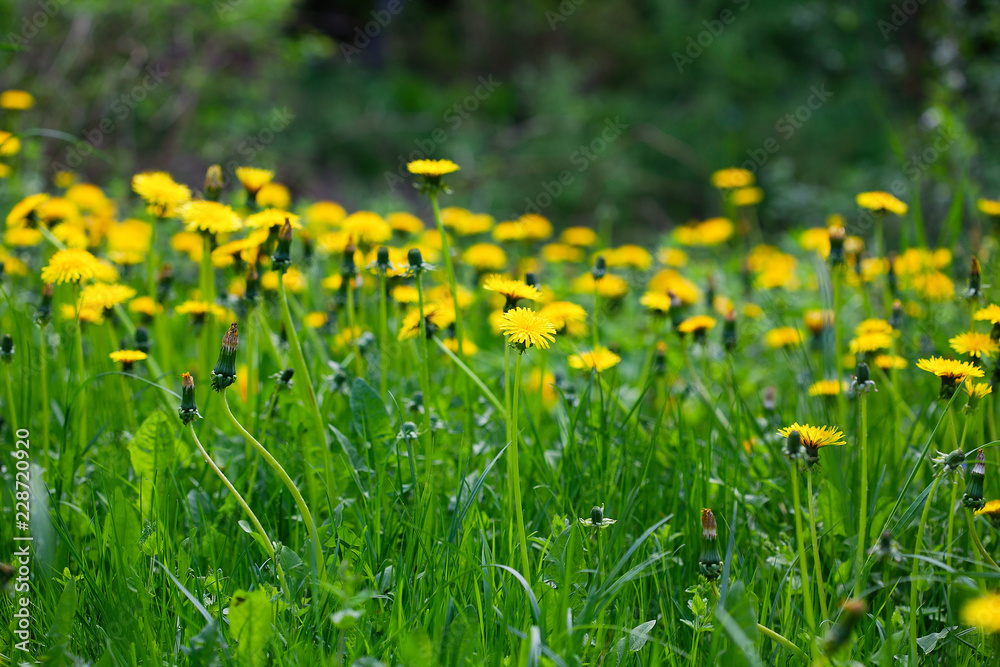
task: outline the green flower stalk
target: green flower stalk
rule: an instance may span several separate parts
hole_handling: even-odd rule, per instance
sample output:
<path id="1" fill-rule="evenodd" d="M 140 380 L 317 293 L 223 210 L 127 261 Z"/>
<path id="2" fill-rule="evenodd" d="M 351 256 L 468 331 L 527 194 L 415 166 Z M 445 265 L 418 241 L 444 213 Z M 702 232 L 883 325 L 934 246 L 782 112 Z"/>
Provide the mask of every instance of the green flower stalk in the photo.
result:
<path id="1" fill-rule="evenodd" d="M 921 561 L 917 557 L 921 550 L 924 536 L 924 532 L 929 515 L 931 505 L 937 489 L 949 470 L 949 463 L 945 463 L 934 479 L 925 502 L 917 532 L 916 541 L 913 551 L 912 567 L 910 581 L 910 603 L 909 618 L 910 660 L 913 665 L 917 664 L 918 650 L 917 643 L 918 629 L 917 625 L 918 591 L 919 566 Z M 949 461 L 958 459 L 954 454 L 948 457 Z M 960 459 L 964 461 L 964 454 Z"/>
<path id="2" fill-rule="evenodd" d="M 600 308 L 600 298 L 599 283 L 607 275 L 606 265 L 606 261 L 603 255 L 597 255 L 594 266 L 591 272 L 593 277 L 594 285 L 594 307 L 592 315 L 592 342 L 594 351 L 599 348 L 599 333 L 598 320 Z"/>
<path id="3" fill-rule="evenodd" d="M 800 574 L 803 596 L 803 605 L 807 623 L 810 632 L 815 632 L 816 626 L 812 598 L 812 593 L 809 575 L 809 567 L 804 542 L 800 499 L 799 480 L 799 468 L 798 461 L 801 457 L 801 436 L 797 430 L 791 429 L 786 437 L 786 444 L 785 453 L 789 460 L 796 538 Z"/>
<path id="4" fill-rule="evenodd" d="M 859 454 L 861 465 L 859 524 L 855 565 L 855 571 L 854 594 L 859 596 L 862 583 L 862 574 L 865 552 L 868 543 L 867 532 L 868 494 L 869 481 L 868 476 L 868 459 L 867 446 L 868 414 L 867 407 L 869 390 L 874 388 L 874 384 L 871 380 L 869 367 L 864 363 L 858 363 L 854 383 L 856 389 L 859 408 Z"/>
<path id="5" fill-rule="evenodd" d="M 386 361 L 386 355 L 388 351 L 388 326 L 387 303 L 387 276 L 391 268 L 388 248 L 383 246 L 378 249 L 376 260 L 373 267 L 378 276 L 379 282 L 378 286 L 379 292 L 379 355 L 380 367 L 379 371 L 380 383 L 380 393 L 384 401 L 388 396 L 388 365 Z"/>
<path id="6" fill-rule="evenodd" d="M 414 277 L 417 290 L 420 327 L 420 349 L 421 371 L 420 378 L 423 407 L 424 450 L 426 461 L 426 474 L 425 487 L 429 492 L 431 483 L 431 469 L 433 457 L 433 433 L 431 428 L 430 413 L 431 388 L 430 381 L 427 320 L 424 309 L 424 299 L 422 283 L 422 273 L 430 267 L 423 262 L 421 251 L 417 248 L 410 248 L 408 255 L 408 272 Z"/>
<path id="7" fill-rule="evenodd" d="M 19 429 L 17 404 L 15 402 L 11 378 L 11 365 L 14 359 L 14 354 L 15 348 L 13 340 L 10 334 L 4 334 L 0 340 L 0 361 L 4 366 L 4 375 L 7 403 L 7 407 L 10 417 L 10 421 L 13 432 L 16 433 Z"/>
<path id="8" fill-rule="evenodd" d="M 292 228 L 289 219 L 286 218 L 278 233 L 276 246 L 271 258 L 274 270 L 280 274 L 284 274 L 291 265 L 291 256 Z"/>
<path id="9" fill-rule="evenodd" d="M 737 343 L 736 314 L 735 310 L 730 310 L 725 317 L 723 328 L 722 337 L 723 346 L 726 351 L 731 353 L 736 350 Z"/>
<path id="10" fill-rule="evenodd" d="M 359 342 L 360 335 L 356 327 L 355 288 L 355 283 L 357 276 L 357 269 L 354 259 L 356 248 L 353 243 L 349 243 L 344 250 L 341 270 L 342 284 L 346 292 L 348 327 L 354 347 L 354 354 L 355 372 L 358 377 L 363 377 L 362 354 Z"/>

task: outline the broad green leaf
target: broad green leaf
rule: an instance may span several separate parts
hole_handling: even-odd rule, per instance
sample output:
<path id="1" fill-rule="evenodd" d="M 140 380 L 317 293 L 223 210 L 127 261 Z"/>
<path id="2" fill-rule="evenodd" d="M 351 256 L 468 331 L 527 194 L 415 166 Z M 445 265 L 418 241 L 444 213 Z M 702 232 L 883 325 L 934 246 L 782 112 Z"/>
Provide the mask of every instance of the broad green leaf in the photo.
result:
<path id="1" fill-rule="evenodd" d="M 266 658 L 265 648 L 273 633 L 272 618 L 272 605 L 268 596 L 264 591 L 258 589 L 252 592 L 240 591 L 235 592 L 230 601 L 228 614 L 231 635 L 236 641 L 235 653 L 241 664 L 256 666 L 263 665 Z"/>
<path id="2" fill-rule="evenodd" d="M 146 418 L 140 426 L 128 447 L 133 468 L 140 478 L 155 479 L 158 473 L 165 471 L 173 462 L 174 454 L 174 429 L 169 417 L 163 411 L 156 411 Z"/>
<path id="3" fill-rule="evenodd" d="M 355 472 L 355 476 L 357 479 L 357 473 L 364 472 L 370 472 L 364 456 L 357 450 L 348 438 L 333 425 L 329 425 L 330 428 L 348 459 Z"/>
<path id="4" fill-rule="evenodd" d="M 430 638 L 424 628 L 418 627 L 401 640 L 399 650 L 399 656 L 401 663 L 404 667 L 433 667 L 433 649 Z"/>

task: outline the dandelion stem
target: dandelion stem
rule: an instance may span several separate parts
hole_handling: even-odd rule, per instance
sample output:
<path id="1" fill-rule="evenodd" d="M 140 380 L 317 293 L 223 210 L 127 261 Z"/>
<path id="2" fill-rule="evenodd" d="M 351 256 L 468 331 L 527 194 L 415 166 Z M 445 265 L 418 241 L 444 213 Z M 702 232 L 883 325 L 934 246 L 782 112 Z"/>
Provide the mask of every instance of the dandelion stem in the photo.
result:
<path id="1" fill-rule="evenodd" d="M 303 519 L 313 544 L 312 569 L 321 579 L 325 579 L 325 566 L 323 558 L 322 547 L 313 517 L 305 500 L 294 482 L 281 465 L 260 442 L 249 433 L 240 423 L 233 414 L 228 403 L 227 395 L 225 391 L 221 393 L 224 410 L 227 416 L 237 430 L 257 451 L 265 461 L 279 477 L 292 496 Z"/>
<path id="2" fill-rule="evenodd" d="M 929 515 L 930 508 L 936 491 L 945 475 L 943 467 L 935 478 L 930 489 L 922 512 L 913 553 L 913 563 L 911 572 L 910 591 L 909 628 L 911 660 L 912 664 L 917 664 L 917 637 L 918 633 L 917 622 L 917 607 L 918 581 L 920 561 L 917 557 L 921 550 L 925 528 Z"/>
<path id="3" fill-rule="evenodd" d="M 324 469 L 329 493 L 336 494 L 336 480 L 330 454 L 326 425 L 321 414 L 309 372 L 291 316 L 284 279 L 280 277 L 278 283 L 280 298 L 282 317 L 292 357 L 292 362 L 296 377 L 295 384 L 299 389 L 314 424 L 315 437 L 319 442 L 322 452 Z M 318 493 L 314 486 L 314 476 L 311 470 L 307 474 L 307 488 L 312 502 L 317 502 Z M 305 444 L 307 440 L 303 438 L 303 456 L 311 468 L 310 448 Z"/>
<path id="4" fill-rule="evenodd" d="M 40 389 L 42 405 L 41 415 L 42 425 L 42 453 L 46 462 L 46 470 L 51 464 L 50 451 L 50 414 L 51 408 L 49 396 L 49 389 L 47 371 L 47 354 L 48 348 L 46 330 L 47 325 L 43 324 L 40 328 L 39 337 L 40 335 L 39 354 Z M 52 471 L 48 471 L 51 476 Z"/>
<path id="5" fill-rule="evenodd" d="M 823 618 L 828 617 L 828 611 L 823 574 L 817 535 L 815 512 L 816 508 L 813 499 L 812 471 L 807 469 L 806 473 L 807 485 L 807 495 L 809 506 L 810 532 L 817 583 L 818 595 L 820 606 L 820 611 Z"/>
<path id="6" fill-rule="evenodd" d="M 388 352 L 388 324 L 387 307 L 386 284 L 386 276 L 384 271 L 380 271 L 379 276 L 379 359 L 380 394 L 385 401 L 388 396 L 388 366 L 386 357 Z"/>
<path id="7" fill-rule="evenodd" d="M 865 553 L 868 542 L 867 533 L 868 489 L 869 485 L 868 474 L 867 434 L 868 428 L 868 392 L 866 387 L 858 395 L 860 421 L 859 442 L 859 453 L 861 464 L 861 485 L 860 492 L 859 525 L 857 542 L 854 589 L 854 595 L 858 596 L 861 589 Z"/>
<path id="8" fill-rule="evenodd" d="M 71 483 L 75 469 L 76 457 L 85 450 L 87 441 L 87 412 L 88 405 L 87 392 L 82 390 L 85 382 L 86 373 L 83 350 L 83 344 L 82 325 L 80 321 L 80 310 L 82 306 L 82 300 L 75 290 L 74 299 L 77 306 L 75 319 L 76 325 L 76 334 L 75 339 L 76 351 L 77 376 L 79 389 L 77 398 L 79 405 L 77 444 L 77 449 L 68 459 L 69 468 L 63 467 L 64 481 Z"/>
<path id="9" fill-rule="evenodd" d="M 245 318 L 247 322 L 246 331 L 247 363 L 248 376 L 247 391 L 247 418 L 252 430 L 256 430 L 258 418 L 259 364 L 259 345 L 257 333 L 257 311 L 255 305 L 249 304 Z M 248 444 L 247 455 L 248 461 L 250 452 Z"/>
<path id="10" fill-rule="evenodd" d="M 970 536 L 977 551 L 984 561 L 995 569 L 1000 570 L 1000 568 L 994 560 L 986 550 L 982 543 L 975 526 L 973 512 L 967 508 L 965 510 L 967 523 Z"/>
<path id="11" fill-rule="evenodd" d="M 791 474 L 793 502 L 797 549 L 798 553 L 804 612 L 810 632 L 815 632 L 816 628 L 814 611 L 812 603 L 812 593 L 809 578 L 809 566 L 804 543 L 801 508 L 800 502 L 799 473 L 797 460 L 791 460 Z"/>
<path id="12" fill-rule="evenodd" d="M 776 642 L 784 647 L 801 660 L 808 663 L 809 659 L 808 655 L 789 640 L 780 634 L 769 628 L 763 625 L 758 623 L 757 627 L 759 632 Z"/>
<path id="13" fill-rule="evenodd" d="M 437 198 L 437 193 L 432 191 L 429 195 L 437 229 L 441 240 L 441 247 L 455 311 L 455 336 L 457 343 L 459 357 L 464 359 L 464 330 L 455 274 L 447 236 L 444 228 Z"/>
<path id="14" fill-rule="evenodd" d="M 8 411 L 10 416 L 10 422 L 11 430 L 16 434 L 19 430 L 18 412 L 14 397 L 11 380 L 11 368 L 9 364 L 4 364 L 4 377 Z"/>
<path id="15" fill-rule="evenodd" d="M 352 339 L 355 352 L 354 358 L 355 364 L 355 372 L 357 377 L 363 377 L 362 357 L 361 353 L 359 340 L 360 336 L 355 324 L 356 320 L 354 292 L 354 281 L 353 277 L 345 277 L 346 287 L 348 326 L 349 332 Z"/>
<path id="16" fill-rule="evenodd" d="M 418 295 L 418 304 L 420 319 L 420 338 L 421 374 L 420 378 L 423 396 L 423 434 L 426 475 L 425 484 L 425 491 L 429 493 L 432 487 L 431 470 L 433 459 L 433 436 L 430 416 L 431 394 L 427 325 L 424 313 L 424 304 L 422 282 L 421 276 L 417 272 L 416 283 Z"/>
<path id="17" fill-rule="evenodd" d="M 288 584 L 282 567 L 276 556 L 273 544 L 257 517 L 241 494 L 235 488 L 228 478 L 211 457 L 199 439 L 193 425 L 189 424 L 190 433 L 199 451 L 209 466 L 233 495 L 262 539 L 262 545 L 275 566 L 277 574 L 283 590 L 290 602 L 292 598 L 292 591 Z"/>
<path id="18" fill-rule="evenodd" d="M 521 373 L 521 364 L 523 353 L 518 352 L 515 363 L 514 382 L 511 397 L 511 435 L 508 453 L 510 457 L 511 467 L 510 473 L 515 507 L 514 512 L 516 518 L 520 543 L 520 550 L 524 578 L 531 582 L 530 560 L 528 555 L 527 544 L 522 505 L 521 488 L 519 473 L 519 451 L 518 414 Z"/>

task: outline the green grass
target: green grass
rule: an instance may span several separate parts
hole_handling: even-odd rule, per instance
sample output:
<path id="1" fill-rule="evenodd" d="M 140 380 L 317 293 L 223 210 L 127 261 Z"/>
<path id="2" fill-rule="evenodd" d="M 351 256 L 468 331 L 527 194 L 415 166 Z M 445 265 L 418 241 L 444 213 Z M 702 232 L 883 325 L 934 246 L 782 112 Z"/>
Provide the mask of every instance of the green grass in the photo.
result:
<path id="1" fill-rule="evenodd" d="M 965 412 L 966 394 L 938 401 L 939 380 L 914 366 L 930 353 L 951 356 L 948 339 L 970 329 L 970 307 L 957 297 L 928 302 L 915 279 L 901 276 L 899 298 L 920 307 L 906 317 L 893 345 L 908 367 L 885 373 L 871 364 L 878 390 L 867 395 L 868 507 L 862 507 L 859 405 L 853 394 L 840 401 L 807 394 L 815 380 L 837 377 L 835 340 L 844 347 L 866 317 L 884 317 L 884 275 L 861 285 L 841 275 L 836 336 L 771 350 L 765 332 L 783 325 L 802 328 L 803 313 L 834 304 L 829 271 L 823 259 L 798 247 L 794 235 L 765 239 L 797 259 L 798 286 L 744 288 L 740 239 L 709 249 L 690 248 L 685 278 L 735 301 L 738 333 L 731 351 L 721 345 L 722 318 L 701 297 L 682 314 L 712 314 L 719 322 L 702 343 L 680 338 L 669 323 L 645 312 L 638 299 L 660 268 L 610 268 L 630 284 L 624 299 L 601 297 L 593 322 L 622 362 L 600 374 L 570 369 L 566 358 L 591 347 L 591 333 L 559 334 L 548 352 L 532 348 L 513 361 L 506 384 L 504 339 L 490 328 L 491 294 L 477 288 L 472 267 L 455 264 L 456 282 L 474 294 L 464 311 L 464 335 L 479 351 L 466 357 L 445 347 L 448 331 L 428 331 L 436 339 L 420 346 L 420 337 L 396 341 L 405 308 L 389 298 L 386 344 L 380 340 L 379 276 L 359 265 L 364 284 L 351 297 L 319 286 L 340 271 L 340 257 L 316 252 L 306 261 L 300 236 L 292 244 L 293 265 L 303 273 L 305 289 L 265 289 L 252 317 L 245 301 L 232 295 L 232 280 L 246 274 L 246 265 L 211 269 L 214 290 L 239 324 L 237 383 L 225 390 L 231 415 L 210 380 L 227 316 L 201 326 L 174 311 L 200 284 L 198 262 L 170 247 L 177 220 L 157 221 L 157 253 L 175 267 L 162 321 L 152 324 L 125 305 L 105 314 L 105 323 L 82 323 L 83 376 L 77 371 L 76 324 L 60 317 L 60 306 L 74 303 L 71 285 L 56 286 L 53 322 L 36 323 L 40 271 L 57 249 L 51 241 L 10 250 L 26 270 L 4 275 L 0 323 L 16 351 L 2 370 L 5 451 L 16 452 L 14 426 L 30 429 L 32 655 L 48 664 L 804 665 L 804 655 L 828 664 L 895 664 L 893 657 L 911 654 L 911 633 L 926 664 L 991 665 L 998 645 L 961 621 L 961 606 L 979 593 L 997 588 L 1000 571 L 981 561 L 959 504 L 966 483 L 957 474 L 945 474 L 932 494 L 935 452 L 986 447 L 985 499 L 998 498 L 995 398 Z M 846 446 L 823 448 L 808 478 L 803 464 L 787 462 L 777 430 L 794 422 L 833 425 L 845 431 Z M 192 431 L 262 524 L 262 536 L 178 418 L 182 371 L 193 373 L 201 418 Z M 543 288 L 592 310 L 593 293 L 574 293 L 572 280 L 589 270 L 589 261 L 540 267 Z M 710 582 L 700 572 L 701 508 L 714 509 L 722 559 L 721 577 Z M 150 358 L 124 373 L 108 356 L 138 325 L 153 332 Z M 868 604 L 842 648 L 827 658 L 824 638 L 843 622 L 839 603 L 857 595 Z M 4 458 L 0 544 L 14 545 L 15 458 Z M 17 593 L 1 597 L 0 655 L 25 659 L 14 651 Z M 901 553 L 899 562 L 866 553 L 885 529 Z M 508 464 L 517 445 L 521 514 L 514 517 Z M 984 550 L 996 558 L 999 537 L 987 520 L 976 520 Z M 449 281 L 441 263 L 422 277 L 423 295 Z M 145 267 L 121 271 L 121 283 L 148 292 Z M 616 522 L 601 530 L 582 525 L 595 505 Z M 505 244 L 512 268 L 541 245 Z M 955 254 L 987 257 L 998 245 L 992 237 Z M 297 488 L 316 523 L 318 546 L 291 490 Z M 337 341 L 351 318 L 372 337 Z M 959 285 L 968 278 L 958 258 L 941 266 Z M 543 392 L 529 380 L 544 366 L 556 384 Z M 523 369 L 517 400 L 499 399 L 513 386 L 513 366 Z M 311 330 L 304 313 L 330 312 L 329 322 Z M 286 481 L 260 455 L 264 449 L 289 473 Z M 859 517 L 866 517 L 869 540 L 858 547 Z M 898 219 L 886 219 L 886 241 L 892 248 Z M 262 380 L 244 399 L 241 388 L 251 375 Z M 7 191 L 3 213 L 26 192 Z M 134 203 L 120 202 L 121 211 L 146 216 Z M 669 238 L 648 240 L 651 250 L 674 244 Z M 506 436 L 508 409 L 520 438 Z M 458 251 L 479 240 L 454 236 Z M 276 376 L 294 367 L 292 387 Z M 667 345 L 661 364 L 651 347 Z M 745 314 L 747 304 L 761 307 L 758 317 Z"/>

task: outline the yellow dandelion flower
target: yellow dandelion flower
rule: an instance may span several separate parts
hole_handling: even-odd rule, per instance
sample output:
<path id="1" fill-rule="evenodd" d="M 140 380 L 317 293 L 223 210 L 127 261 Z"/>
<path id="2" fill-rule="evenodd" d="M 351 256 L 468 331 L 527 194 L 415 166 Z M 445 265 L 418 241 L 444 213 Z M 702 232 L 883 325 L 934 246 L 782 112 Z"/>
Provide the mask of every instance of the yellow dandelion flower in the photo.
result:
<path id="1" fill-rule="evenodd" d="M 11 169 L 7 164 L 0 163 L 0 179 L 6 178 L 11 174 Z"/>
<path id="2" fill-rule="evenodd" d="M 324 326 L 329 320 L 327 313 L 319 311 L 315 311 L 307 314 L 303 319 L 305 325 L 310 328 L 316 329 Z"/>
<path id="3" fill-rule="evenodd" d="M 398 303 L 407 304 L 413 304 L 418 302 L 418 292 L 415 286 L 411 285 L 397 285 L 392 290 L 392 299 Z"/>
<path id="4" fill-rule="evenodd" d="M 285 273 L 281 276 L 281 280 L 286 290 L 291 293 L 296 294 L 303 292 L 307 286 L 307 282 L 305 277 L 300 270 L 293 266 L 287 269 Z M 279 285 L 279 274 L 275 271 L 268 271 L 261 276 L 260 284 L 263 289 L 271 291 L 277 290 Z"/>
<path id="5" fill-rule="evenodd" d="M 687 318 L 680 323 L 677 328 L 678 332 L 683 334 L 692 333 L 696 335 L 702 335 L 709 330 L 715 327 L 717 321 L 710 316 L 704 315 L 698 315 Z"/>
<path id="6" fill-rule="evenodd" d="M 658 315 L 664 315 L 668 313 L 671 307 L 671 300 L 670 296 L 664 293 L 647 291 L 640 299 L 640 304 L 644 306 L 652 312 Z"/>
<path id="7" fill-rule="evenodd" d="M 827 446 L 838 446 L 846 444 L 843 433 L 839 429 L 829 426 L 813 426 L 806 424 L 800 424 L 796 422 L 790 426 L 778 430 L 778 434 L 783 437 L 787 438 L 792 431 L 798 431 L 803 446 L 813 449 L 817 449 Z"/>
<path id="8" fill-rule="evenodd" d="M 135 174 L 132 180 L 132 188 L 146 203 L 148 212 L 160 218 L 174 217 L 179 207 L 189 202 L 191 198 L 191 191 L 187 186 L 177 183 L 167 172 L 158 171 Z"/>
<path id="9" fill-rule="evenodd" d="M 805 313 L 804 318 L 804 322 L 807 329 L 814 334 L 818 334 L 828 327 L 832 326 L 834 319 L 834 314 L 832 310 L 826 309 L 824 310 L 810 310 Z"/>
<path id="10" fill-rule="evenodd" d="M 874 362 L 876 366 L 883 370 L 900 369 L 906 368 L 908 364 L 907 360 L 904 358 L 899 356 L 884 354 L 876 356 Z"/>
<path id="11" fill-rule="evenodd" d="M 81 307 L 78 312 L 77 308 L 74 304 L 64 303 L 60 305 L 60 314 L 63 319 L 70 320 L 78 319 L 80 323 L 102 324 L 104 321 L 103 310 L 94 308 L 85 308 Z"/>
<path id="12" fill-rule="evenodd" d="M 190 202 L 181 206 L 178 210 L 181 218 L 185 224 L 186 231 L 193 232 L 198 231 L 210 234 L 219 234 L 237 231 L 243 226 L 240 218 L 229 206 L 213 201 L 198 201 Z"/>
<path id="13" fill-rule="evenodd" d="M 852 355 L 861 353 L 866 354 L 889 349 L 893 343 L 893 336 L 890 334 L 878 332 L 868 333 L 856 337 L 849 342 L 849 349 Z"/>
<path id="14" fill-rule="evenodd" d="M 636 245 L 624 245 L 617 248 L 607 250 L 603 253 L 607 267 L 627 267 L 642 271 L 646 270 L 652 265 L 653 257 L 646 249 Z"/>
<path id="15" fill-rule="evenodd" d="M 41 207 L 49 200 L 49 195 L 44 193 L 38 193 L 24 198 L 14 205 L 6 218 L 6 226 L 9 228 L 16 228 L 26 226 L 34 226 L 30 224 L 37 220 Z"/>
<path id="16" fill-rule="evenodd" d="M 744 306 L 743 311 L 744 316 L 753 319 L 758 319 L 763 316 L 764 313 L 762 308 L 756 304 L 749 303 Z"/>
<path id="17" fill-rule="evenodd" d="M 914 276 L 911 283 L 914 289 L 922 296 L 929 301 L 938 302 L 951 300 L 955 295 L 955 290 L 953 281 L 945 274 L 939 271 L 935 271 L 930 273 Z"/>
<path id="18" fill-rule="evenodd" d="M 965 354 L 974 359 L 977 359 L 985 355 L 992 355 L 1000 348 L 1000 344 L 992 340 L 988 334 L 977 332 L 967 332 L 958 335 L 950 339 L 949 343 L 952 349 L 959 354 Z"/>
<path id="19" fill-rule="evenodd" d="M 394 212 L 386 215 L 386 221 L 393 231 L 408 234 L 420 234 L 426 231 L 426 227 L 421 219 L 409 212 Z"/>
<path id="20" fill-rule="evenodd" d="M 907 205 L 889 193 L 880 191 L 859 193 L 855 199 L 859 207 L 878 212 L 888 211 L 900 215 L 904 215 L 908 209 Z"/>
<path id="21" fill-rule="evenodd" d="M 110 309 L 131 299 L 136 295 L 136 290 L 126 285 L 97 282 L 84 287 L 81 293 L 83 307 L 91 307 L 106 310 Z"/>
<path id="22" fill-rule="evenodd" d="M 529 213 L 522 216 L 518 221 L 522 226 L 525 238 L 529 240 L 546 240 L 553 234 L 553 228 L 551 222 L 543 216 L 537 214 Z"/>
<path id="23" fill-rule="evenodd" d="M 6 245 L 10 247 L 29 247 L 37 245 L 44 239 L 42 232 L 37 229 L 26 227 L 10 228 L 6 229 L 3 238 Z"/>
<path id="24" fill-rule="evenodd" d="M 482 285 L 485 290 L 502 294 L 506 299 L 508 306 L 516 305 L 518 301 L 523 299 L 536 300 L 540 297 L 540 292 L 536 287 L 528 285 L 522 281 L 514 279 L 507 278 L 498 274 L 491 274 L 486 277 Z"/>
<path id="25" fill-rule="evenodd" d="M 494 244 L 488 243 L 480 243 L 470 246 L 462 255 L 462 261 L 480 272 L 493 271 L 500 271 L 507 265 L 507 256 L 504 250 L 500 247 Z"/>
<path id="26" fill-rule="evenodd" d="M 987 383 L 977 383 L 967 382 L 963 384 L 963 389 L 970 398 L 977 401 L 992 393 L 992 387 Z"/>
<path id="27" fill-rule="evenodd" d="M 1000 593 L 993 592 L 985 594 L 966 603 L 961 612 L 961 619 L 963 624 L 975 627 L 987 633 L 1000 633 Z M 980 514 L 982 510 L 976 513 Z"/>
<path id="28" fill-rule="evenodd" d="M 68 248 L 56 252 L 51 258 L 47 266 L 42 269 L 41 278 L 44 283 L 62 284 L 67 282 L 78 283 L 84 280 L 108 278 L 108 267 L 102 265 L 100 261 L 86 250 L 79 248 Z"/>
<path id="29" fill-rule="evenodd" d="M 627 281 L 620 276 L 609 273 L 596 282 L 592 274 L 588 272 L 575 279 L 572 284 L 572 289 L 575 293 L 582 294 L 592 294 L 596 291 L 602 297 L 608 299 L 621 299 L 627 294 L 629 286 Z"/>
<path id="30" fill-rule="evenodd" d="M 335 202 L 329 201 L 317 201 L 310 206 L 305 212 L 305 216 L 308 226 L 315 233 L 338 225 L 346 218 L 347 213 L 343 206 Z"/>
<path id="31" fill-rule="evenodd" d="M 341 229 L 354 243 L 364 246 L 370 246 L 388 242 L 392 237 L 392 228 L 380 215 L 370 211 L 358 211 L 348 216 L 341 222 Z"/>
<path id="32" fill-rule="evenodd" d="M 989 321 L 991 324 L 996 325 L 1000 324 L 1000 306 L 995 304 L 991 304 L 983 308 L 978 309 L 974 314 L 974 319 L 978 321 Z"/>
<path id="33" fill-rule="evenodd" d="M 263 186 L 271 182 L 274 176 L 274 172 L 270 170 L 246 166 L 236 168 L 235 172 L 238 179 L 248 193 L 252 196 L 256 195 Z"/>
<path id="34" fill-rule="evenodd" d="M 803 331 L 792 327 L 782 327 L 768 331 L 765 337 L 767 345 L 773 349 L 792 347 L 800 345 L 804 338 Z"/>
<path id="35" fill-rule="evenodd" d="M 0 130 L 0 156 L 4 157 L 8 157 L 16 155 L 20 152 L 21 146 L 20 139 L 7 131 Z"/>
<path id="36" fill-rule="evenodd" d="M 445 159 L 441 160 L 434 160 L 422 159 L 409 162 L 407 165 L 407 169 L 410 173 L 427 177 L 438 178 L 444 175 L 458 171 L 460 168 L 457 164 L 450 160 Z"/>
<path id="37" fill-rule="evenodd" d="M 0 93 L 0 108 L 12 110 L 27 110 L 33 107 L 35 102 L 34 97 L 27 91 L 15 89 L 9 89 Z"/>
<path id="38" fill-rule="evenodd" d="M 971 363 L 937 357 L 932 357 L 918 360 L 917 367 L 954 384 L 968 377 L 977 378 L 985 376 L 983 369 Z"/>
<path id="39" fill-rule="evenodd" d="M 260 229 L 269 230 L 282 227 L 287 220 L 294 229 L 301 229 L 300 216 L 278 208 L 268 208 L 250 215 L 244 220 L 244 226 L 251 229 L 260 230 Z"/>
<path id="40" fill-rule="evenodd" d="M 136 362 L 144 360 L 148 358 L 146 353 L 139 350 L 126 349 L 123 349 L 112 352 L 109 356 L 111 360 L 122 364 L 127 369 L 131 367 Z"/>
<path id="41" fill-rule="evenodd" d="M 977 206 L 978 210 L 986 215 L 993 216 L 1000 216 L 1000 201 L 981 198 L 977 200 Z"/>
<path id="42" fill-rule="evenodd" d="M 995 522 L 1000 518 L 1000 500 L 990 500 L 980 509 L 975 511 L 975 516 L 986 516 Z"/>
<path id="43" fill-rule="evenodd" d="M 894 330 L 889 322 L 880 318 L 868 318 L 857 325 L 854 333 L 858 336 L 863 336 L 869 334 L 893 334 Z"/>
<path id="44" fill-rule="evenodd" d="M 583 307 L 576 303 L 565 301 L 555 301 L 544 306 L 540 311 L 541 316 L 551 321 L 558 334 L 577 335 L 586 329 L 587 312 Z"/>
<path id="45" fill-rule="evenodd" d="M 567 262 L 573 263 L 581 261 L 584 255 L 582 249 L 575 246 L 564 243 L 549 243 L 542 247 L 542 256 L 545 261 L 549 263 L 555 264 Z"/>
<path id="46" fill-rule="evenodd" d="M 571 355 L 568 359 L 568 363 L 571 368 L 582 370 L 594 370 L 599 373 L 614 367 L 622 360 L 620 356 L 603 347 L 599 347 L 593 350 Z"/>
<path id="47" fill-rule="evenodd" d="M 743 188 L 748 186 L 752 186 L 755 182 L 754 174 L 748 170 L 739 168 L 726 168 L 714 172 L 711 176 L 711 182 L 713 186 L 719 189 L 730 189 Z"/>
<path id="48" fill-rule="evenodd" d="M 128 308 L 130 312 L 136 313 L 148 317 L 152 317 L 157 312 L 162 311 L 162 307 L 150 296 L 141 296 L 131 300 Z"/>
<path id="49" fill-rule="evenodd" d="M 259 207 L 270 207 L 278 209 L 288 209 L 291 204 L 291 195 L 289 189 L 284 185 L 279 183 L 271 182 L 263 185 L 258 191 L 256 197 L 256 202 Z"/>
<path id="50" fill-rule="evenodd" d="M 519 307 L 511 309 L 503 314 L 499 327 L 510 345 L 522 351 L 530 347 L 537 347 L 541 349 L 547 349 L 554 340 L 556 333 L 555 327 L 551 321 L 532 309 Z"/>
<path id="51" fill-rule="evenodd" d="M 674 229 L 673 236 L 676 242 L 685 246 L 698 246 L 707 247 L 719 245 L 727 241 L 735 231 L 735 227 L 729 219 L 720 217 L 706 220 L 698 223 L 681 226 Z"/>
<path id="52" fill-rule="evenodd" d="M 808 392 L 810 396 L 835 396 L 845 392 L 847 388 L 847 383 L 836 380 L 824 379 L 814 383 L 809 387 Z"/>
<path id="53" fill-rule="evenodd" d="M 666 266 L 674 268 L 682 268 L 688 263 L 688 255 L 683 250 L 668 247 L 662 248 L 657 252 L 657 257 L 658 261 Z"/>
<path id="54" fill-rule="evenodd" d="M 216 304 L 198 300 L 189 300 L 180 304 L 174 309 L 174 313 L 180 315 L 189 315 L 196 322 L 201 322 L 208 314 L 212 314 L 217 320 L 225 320 L 228 314 L 226 309 Z"/>
<path id="55" fill-rule="evenodd" d="M 743 207 L 755 205 L 759 203 L 763 200 L 764 194 L 763 190 L 758 187 L 745 187 L 735 190 L 732 194 L 732 200 L 735 205 L 739 207 Z"/>
<path id="56" fill-rule="evenodd" d="M 454 308 L 449 304 L 438 302 L 431 302 L 424 305 L 423 313 L 428 337 L 439 331 L 445 329 L 455 321 L 455 315 Z M 418 337 L 421 332 L 420 308 L 413 308 L 403 317 L 398 335 L 400 341 Z"/>
<path id="57" fill-rule="evenodd" d="M 560 235 L 560 240 L 565 244 L 584 248 L 588 248 L 596 245 L 598 241 L 598 237 L 596 232 L 588 227 L 575 226 L 564 229 Z"/>
<path id="58" fill-rule="evenodd" d="M 799 237 L 799 244 L 801 248 L 807 251 L 815 252 L 824 258 L 828 257 L 830 252 L 830 232 L 828 227 L 818 227 L 809 229 L 803 232 Z"/>
<path id="59" fill-rule="evenodd" d="M 478 346 L 472 341 L 467 338 L 463 340 L 462 348 L 464 357 L 474 356 L 479 350 Z M 458 352 L 458 341 L 454 338 L 447 338 L 442 343 L 451 351 L 457 354 Z"/>
<path id="60" fill-rule="evenodd" d="M 543 379 L 541 369 L 537 368 L 533 368 L 530 374 L 527 386 L 529 392 L 536 393 L 541 393 L 541 398 L 545 407 L 552 407 L 558 398 L 558 393 L 555 387 L 555 376 L 551 371 L 545 371 Z"/>

